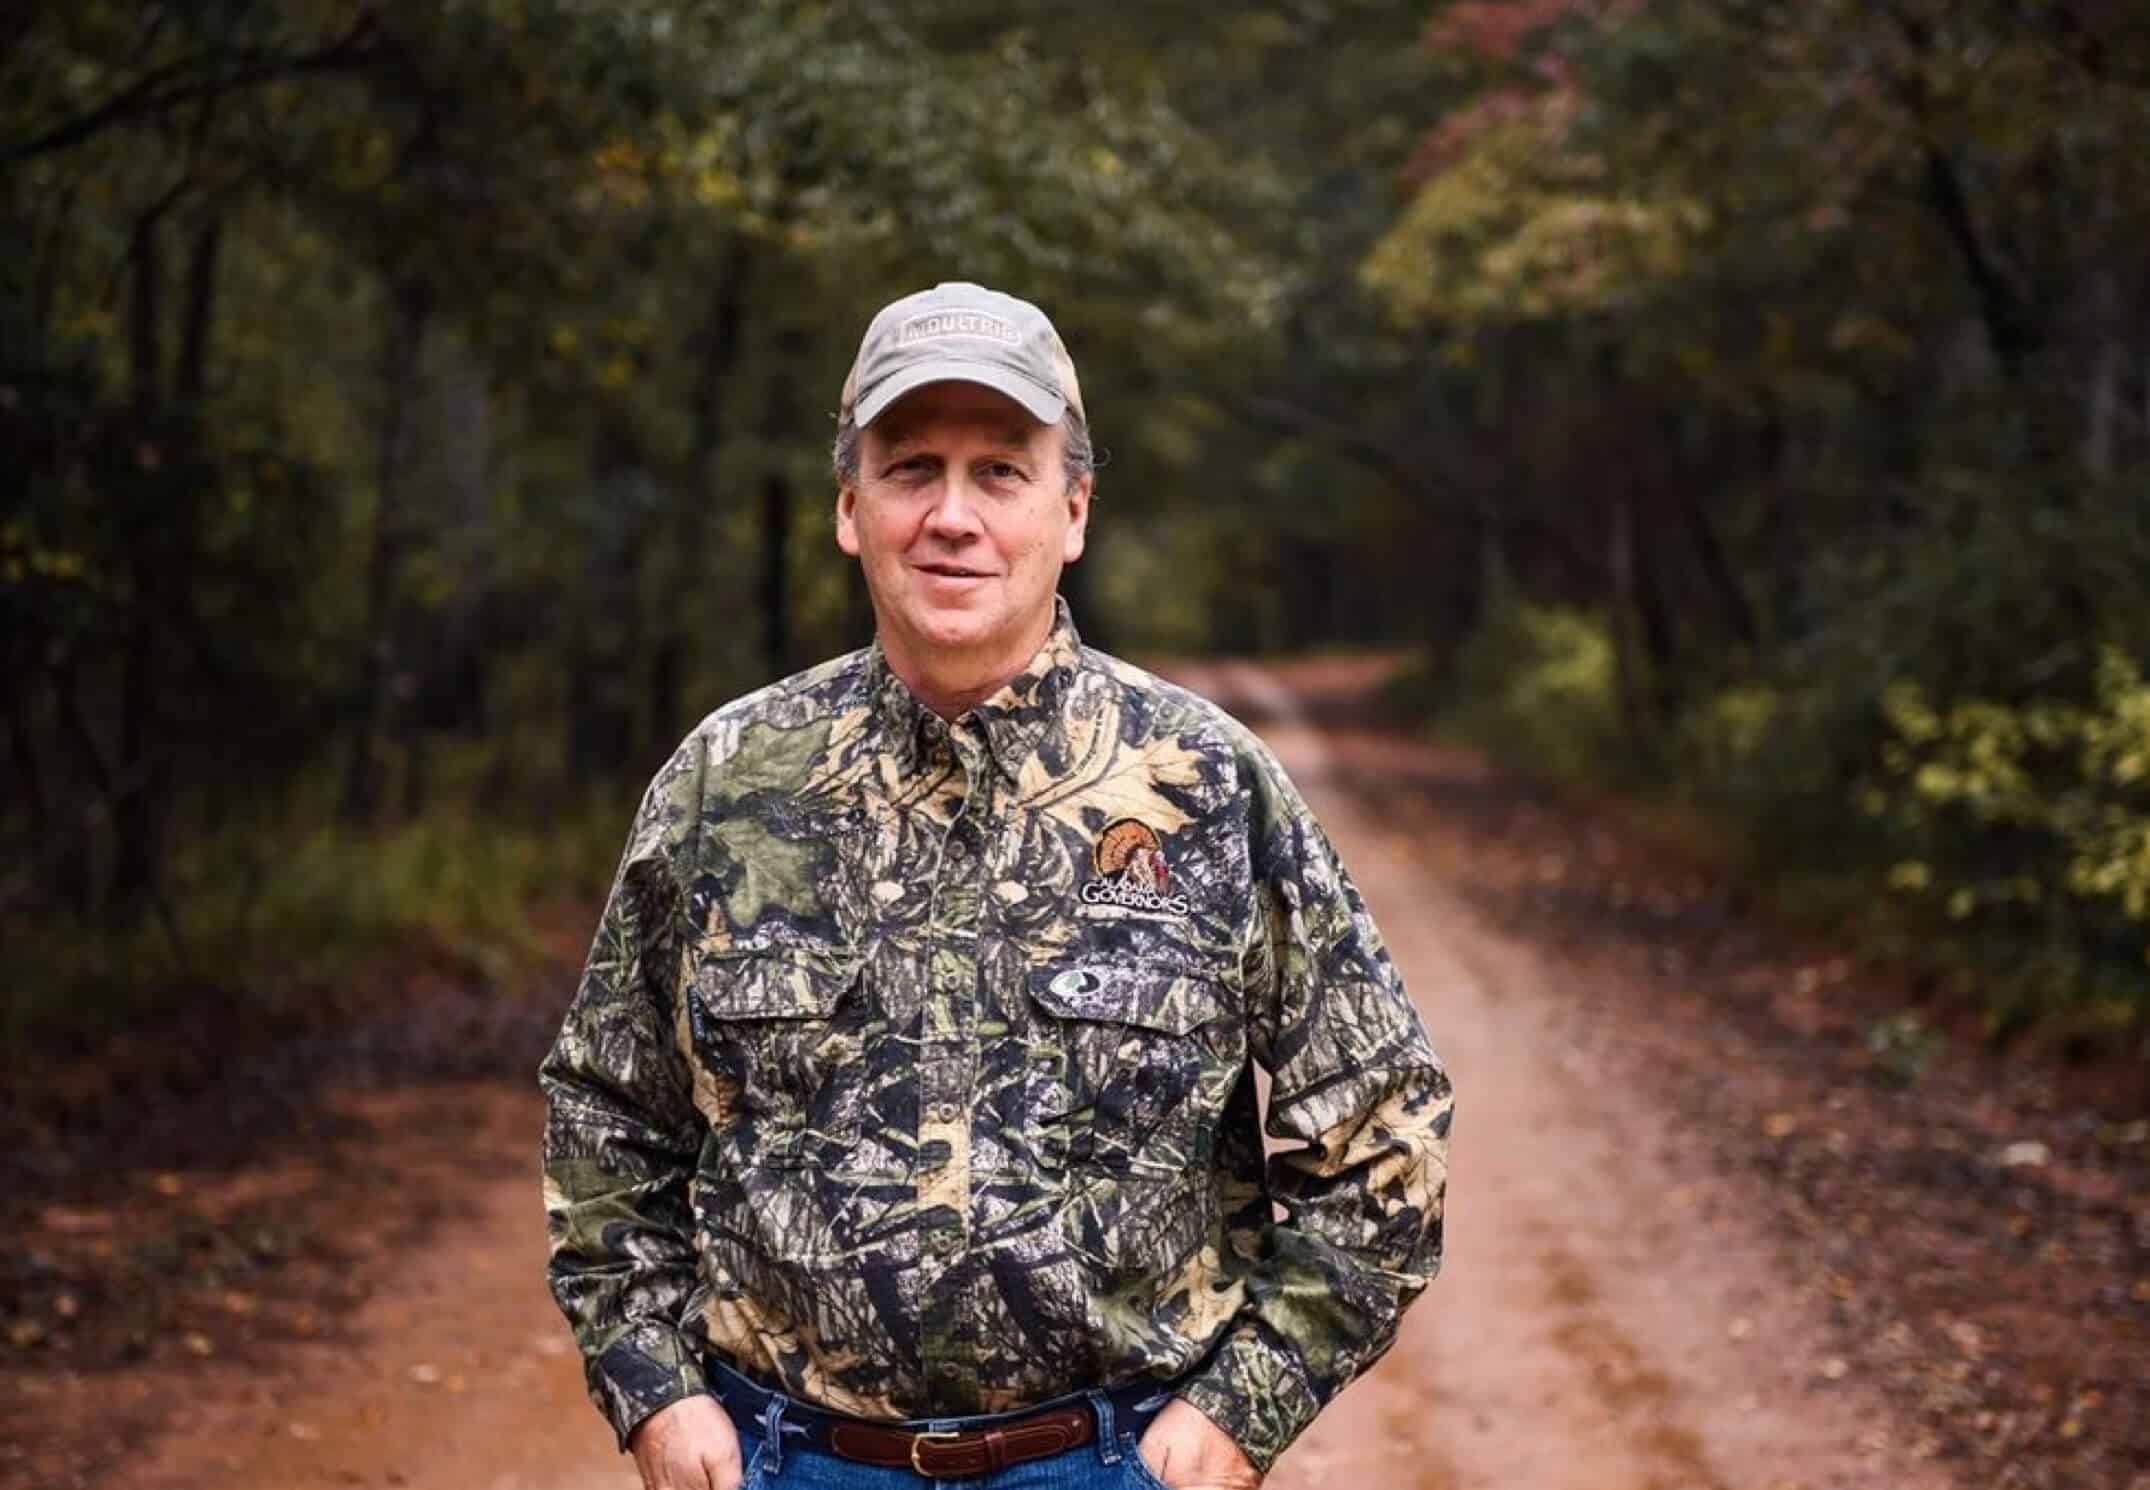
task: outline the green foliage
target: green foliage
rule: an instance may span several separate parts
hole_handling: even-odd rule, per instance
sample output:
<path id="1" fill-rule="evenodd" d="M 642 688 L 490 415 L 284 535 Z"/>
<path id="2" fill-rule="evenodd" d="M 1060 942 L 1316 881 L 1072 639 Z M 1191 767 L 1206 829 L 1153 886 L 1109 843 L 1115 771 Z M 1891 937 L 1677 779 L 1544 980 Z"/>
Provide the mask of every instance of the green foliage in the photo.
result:
<path id="1" fill-rule="evenodd" d="M 384 829 L 351 830 L 323 820 L 284 843 L 247 828 L 188 843 L 173 869 L 171 920 L 146 911 L 123 923 L 52 915 L 11 934 L 16 992 L 0 1008 L 0 1048 L 65 1033 L 93 1033 L 129 1021 L 178 1012 L 204 988 L 237 993 L 268 1009 L 348 976 L 365 963 L 421 944 L 477 977 L 501 984 L 541 960 L 530 914 L 548 900 L 581 900 L 607 876 L 618 851 L 625 808 L 609 794 L 541 823 L 510 823 L 459 805 Z"/>
<path id="2" fill-rule="evenodd" d="M 0 661 L 6 668 L 0 933 L 71 926 L 97 951 L 52 987 L 166 977 L 171 945 L 233 943 L 235 870 L 248 847 L 394 862 L 386 904 L 347 894 L 350 935 L 371 946 L 423 899 L 489 924 L 506 915 L 395 835 L 473 802 L 503 834 L 585 794 L 618 798 L 715 702 L 869 633 L 855 574 L 829 543 L 828 414 L 865 315 L 892 295 L 944 277 L 995 279 L 1048 305 L 1076 353 L 1106 466 L 1088 561 L 1069 578 L 1088 637 L 1121 649 L 1410 640 L 1441 660 L 1425 686 L 1457 726 L 1531 769 L 1667 785 L 1744 824 L 1764 863 L 1898 916 L 1896 935 L 2030 1001 L 2140 1007 L 2145 852 L 2134 776 L 2139 666 L 2150 657 L 2150 378 L 2139 245 L 2150 232 L 2150 35 L 2121 14 L 2037 7 L 1347 0 L 1285 5 L 866 4 L 250 3 L 134 8 L 33 3 L 0 61 L 0 443 Z M 249 903 L 296 924 L 339 903 L 326 868 Z"/>
<path id="3" fill-rule="evenodd" d="M 2142 922 L 2142 799 L 2131 775 L 2141 727 L 2134 671 L 2150 653 L 2150 506 L 2150 365 L 2134 332 L 2150 302 L 2137 247 L 2150 227 L 2150 167 L 2130 144 L 2150 121 L 2150 34 L 2128 19 L 2024 7 L 1819 4 L 1769 7 L 1691 0 L 1641 7 L 1455 0 L 1433 6 L 1427 35 L 1450 95 L 1405 175 L 1406 198 L 1359 264 L 1361 281 L 1452 376 L 1443 469 L 1452 488 L 1481 490 L 1481 533 L 1528 604 L 1607 615 L 1617 755 L 1743 827 L 1759 868 L 1813 906 L 1986 993 L 2003 1022 L 2094 1007 L 2150 1016 Z M 1510 672 L 1492 669 L 1466 695 L 1512 713 Z M 1552 722 L 1573 705 L 1556 694 L 1537 704 Z"/>
<path id="4" fill-rule="evenodd" d="M 1444 729 L 1484 746 L 1497 761 L 1522 770 L 1575 781 L 1606 782 L 1627 778 L 1632 765 L 1620 723 L 1611 638 L 1602 616 L 1515 599 L 1497 608 L 1457 650 L 1451 664 L 1452 702 L 1438 718 Z"/>
<path id="5" fill-rule="evenodd" d="M 1595 314 L 1620 308 L 1689 270 L 1690 242 L 1707 227 L 1707 210 L 1691 197 L 1654 200 L 1624 192 L 1603 159 L 1568 149 L 1570 101 L 1557 95 L 1538 101 L 1529 113 L 1479 131 L 1429 180 L 1365 261 L 1365 283 L 1406 321 L 1465 329 L 1485 322 Z"/>
<path id="6" fill-rule="evenodd" d="M 1912 1011 L 1900 1011 L 1869 1022 L 1865 1031 L 1865 1044 L 1875 1070 L 1885 1081 L 1897 1086 L 1909 1086 L 1916 1082 L 1945 1044 L 1945 1037 Z"/>
<path id="7" fill-rule="evenodd" d="M 520 0 L 159 7 L 39 2 L 0 62 L 0 651 L 14 688 L 0 716 L 0 757 L 19 786 L 0 801 L 0 936 L 40 950 L 17 1011 L 130 1006 L 193 978 L 278 980 L 261 946 L 303 946 L 311 969 L 406 933 L 511 927 L 530 858 L 487 863 L 568 800 L 627 798 L 696 718 L 772 674 L 865 639 L 867 608 L 829 533 L 828 416 L 866 314 L 891 296 L 943 277 L 987 278 L 1047 304 L 1077 353 L 1098 437 L 1117 452 L 1101 535 L 1129 565 L 1085 626 L 1098 640 L 1183 641 L 1287 634 L 1297 620 L 1254 576 L 1335 571 L 1335 535 L 1361 532 L 1355 501 L 1308 517 L 1303 492 L 1332 486 L 1339 459 L 1322 443 L 1250 426 L 1232 406 L 1244 383 L 1324 371 L 1280 356 L 1285 322 L 1348 268 L 1388 205 L 1383 182 L 1423 120 L 1417 5 L 1388 0 L 1230 10 L 1176 3 L 1073 16 L 1059 5 L 751 3 L 704 8 Z M 1236 500 L 1239 470 L 1261 470 L 1255 503 Z M 1297 509 L 1287 540 L 1265 540 L 1270 516 Z"/>
<path id="8" fill-rule="evenodd" d="M 1890 688 L 1883 703 L 1890 731 L 1878 770 L 1860 786 L 1859 807 L 1881 824 L 1899 857 L 1886 874 L 1890 888 L 1970 940 L 2014 942 L 2025 950 L 2007 971 L 2014 991 L 2046 1005 L 2065 1006 L 2102 999 L 2150 1002 L 2150 699 L 2139 662 L 2109 648 L 2101 657 L 2090 702 L 2037 697 L 2014 703 L 1960 696 L 1940 705 L 1917 683 L 1905 681 Z"/>

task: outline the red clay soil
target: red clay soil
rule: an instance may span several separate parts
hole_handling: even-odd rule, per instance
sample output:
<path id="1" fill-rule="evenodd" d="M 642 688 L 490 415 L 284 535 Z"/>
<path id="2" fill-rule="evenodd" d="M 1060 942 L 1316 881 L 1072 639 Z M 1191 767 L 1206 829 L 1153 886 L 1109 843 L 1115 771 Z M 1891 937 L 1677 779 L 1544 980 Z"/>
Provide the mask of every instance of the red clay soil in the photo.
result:
<path id="1" fill-rule="evenodd" d="M 1567 985 L 1560 1023 L 1587 1070 L 1644 1086 L 1682 1134 L 1705 1149 L 1711 1176 L 1740 1181 L 1768 1207 L 1768 1228 L 1801 1287 L 1824 1299 L 1842 1374 L 1883 1387 L 1916 1457 L 1958 1466 L 1965 1484 L 2028 1490 L 2150 1490 L 2150 1126 L 2141 1056 L 2118 1050 L 2071 1062 L 2062 1046 L 1997 1053 L 1978 1040 L 1965 1010 L 1939 1003 L 1905 970 L 1865 965 L 1814 935 L 1774 923 L 1713 854 L 1654 829 L 1628 807 L 1498 770 L 1476 753 L 1403 744 L 1393 734 L 1344 726 L 1328 730 L 1338 785 L 1372 802 L 1439 881 L 1455 888 L 1480 925 L 1530 947 Z M 1907 1010 L 1945 1033 L 1909 1082 L 1876 1035 Z M 1303 664 L 1291 688 L 1347 719 L 1355 689 L 1324 664 Z"/>
<path id="2" fill-rule="evenodd" d="M 0 1254 L 0 1487 L 147 1485 L 148 1447 L 190 1425 L 252 1413 L 281 1432 L 274 1403 L 290 1395 L 295 1370 L 332 1381 L 353 1347 L 353 1324 L 370 1300 L 405 1287 L 412 1257 L 460 1225 L 476 1187 L 507 1182 L 537 1207 L 534 1073 L 595 919 L 588 905 L 541 907 L 542 966 L 502 989 L 438 949 L 418 945 L 336 989 L 309 990 L 268 1003 L 199 994 L 179 1013 L 95 1044 L 20 1061 L 0 1099 L 0 1152 L 7 1154 L 0 1223 L 14 1243 Z M 219 1451 L 250 1457 L 250 1432 Z"/>

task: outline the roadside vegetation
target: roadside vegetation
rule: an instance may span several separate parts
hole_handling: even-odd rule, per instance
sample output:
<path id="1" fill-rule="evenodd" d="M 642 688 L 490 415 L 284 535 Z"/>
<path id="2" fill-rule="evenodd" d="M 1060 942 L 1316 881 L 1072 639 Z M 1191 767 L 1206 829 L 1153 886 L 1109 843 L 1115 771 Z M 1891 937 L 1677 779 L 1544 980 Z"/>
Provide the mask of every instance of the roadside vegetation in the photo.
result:
<path id="1" fill-rule="evenodd" d="M 1521 765 L 1675 796 L 1730 829 L 1787 901 L 1932 972 L 1998 1036 L 2033 1025 L 2150 1061 L 2150 589 L 2150 284 L 2134 246 L 2150 226 L 2150 166 L 2131 144 L 2150 121 L 2150 29 L 2061 5 L 1750 5 L 1720 0 L 1633 7 L 1549 2 L 1443 6 L 1428 33 L 1459 93 L 1407 172 L 1415 193 L 1363 262 L 1366 284 L 1454 373 L 1424 448 L 1479 505 L 1479 607 L 1419 685 L 1438 717 Z"/>
<path id="2" fill-rule="evenodd" d="M 2143 781 L 2150 644 L 2150 156 L 2150 29 L 2123 8 L 2040 4 L 1341 0 L 1269 5 L 668 5 L 344 0 L 156 6 L 34 3 L 0 62 L 0 656 L 5 671 L 0 931 L 25 957 L 0 1032 L 129 1018 L 203 985 L 264 987 L 416 930 L 470 946 L 513 943 L 514 903 L 570 880 L 597 894 L 638 784 L 714 703 L 867 636 L 864 597 L 828 535 L 830 409 L 865 315 L 893 294 L 956 276 L 1006 284 L 1047 304 L 1070 339 L 1106 452 L 1091 558 L 1068 581 L 1085 636 L 1125 652 L 1421 646 L 1425 709 L 1521 765 L 1675 796 L 1735 831 L 1786 895 L 1928 961 L 1997 1034 L 2036 1023 L 2140 1049 L 2150 1002 L 2150 808 Z"/>

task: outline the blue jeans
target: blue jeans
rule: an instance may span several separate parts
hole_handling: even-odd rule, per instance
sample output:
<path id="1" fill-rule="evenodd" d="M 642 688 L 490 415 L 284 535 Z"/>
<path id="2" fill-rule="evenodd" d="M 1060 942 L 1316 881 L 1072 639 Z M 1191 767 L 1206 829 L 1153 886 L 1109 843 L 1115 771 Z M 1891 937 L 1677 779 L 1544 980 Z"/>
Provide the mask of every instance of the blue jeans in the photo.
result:
<path id="1" fill-rule="evenodd" d="M 927 1480 L 907 1469 L 880 1468 L 806 1448 L 784 1430 L 783 1415 L 791 1403 L 718 1366 L 711 1383 L 732 1414 L 746 1468 L 741 1490 L 924 1490 L 928 1486 L 962 1490 L 1164 1490 L 1136 1453 L 1136 1441 L 1170 1394 L 1164 1391 L 1132 1413 L 1117 1411 L 1103 1393 L 1086 1393 L 1066 1401 L 1087 1404 L 1097 1419 L 1093 1441 L 1067 1451 L 982 1475 Z M 913 1425 L 922 1428 L 953 1430 L 986 1426 L 1039 1411 L 1035 1406 L 1022 1413 L 934 1420 Z"/>

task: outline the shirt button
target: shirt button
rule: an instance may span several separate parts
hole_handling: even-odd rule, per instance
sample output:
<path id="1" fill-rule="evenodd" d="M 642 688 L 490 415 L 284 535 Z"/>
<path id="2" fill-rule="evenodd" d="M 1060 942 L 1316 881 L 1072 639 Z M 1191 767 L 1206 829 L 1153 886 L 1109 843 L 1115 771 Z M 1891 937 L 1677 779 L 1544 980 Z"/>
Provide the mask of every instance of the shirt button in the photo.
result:
<path id="1" fill-rule="evenodd" d="M 962 1367 L 956 1362 L 942 1362 L 938 1368 L 940 1375 L 945 1379 L 953 1380 L 959 1378 L 962 1374 Z"/>
<path id="2" fill-rule="evenodd" d="M 931 1105 L 928 1116 L 937 1123 L 952 1123 L 958 1117 L 958 1110 L 955 1104 L 950 1102 L 938 1102 Z"/>
<path id="3" fill-rule="evenodd" d="M 953 860 L 960 860 L 965 857 L 967 851 L 964 842 L 960 839 L 950 839 L 947 844 L 946 852 L 948 857 Z"/>

